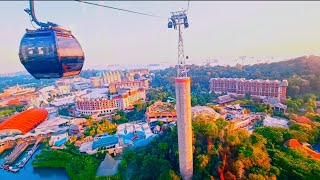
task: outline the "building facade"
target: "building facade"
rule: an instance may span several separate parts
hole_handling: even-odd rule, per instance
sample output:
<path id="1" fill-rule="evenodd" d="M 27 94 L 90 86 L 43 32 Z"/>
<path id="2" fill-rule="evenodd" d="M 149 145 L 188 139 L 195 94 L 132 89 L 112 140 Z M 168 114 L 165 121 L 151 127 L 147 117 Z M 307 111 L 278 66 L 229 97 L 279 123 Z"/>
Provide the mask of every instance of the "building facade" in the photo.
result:
<path id="1" fill-rule="evenodd" d="M 19 96 L 24 95 L 29 93 L 33 93 L 35 92 L 35 88 L 30 88 L 24 87 L 17 85 L 16 86 L 10 87 L 6 89 L 4 89 L 4 92 L 0 94 L 0 98 L 7 98 L 12 96 L 16 97 L 14 96 Z"/>
<path id="2" fill-rule="evenodd" d="M 102 93 L 99 96 L 95 91 L 95 95 L 91 95 L 89 94 L 82 96 L 76 98 L 76 112 L 79 114 L 85 115 L 102 114 L 109 114 L 114 112 L 118 109 L 122 109 L 124 110 L 130 106 L 132 106 L 134 102 L 141 100 L 145 100 L 146 95 L 145 94 L 145 89 L 141 88 L 139 89 L 131 89 L 116 95 L 112 95 L 112 96 Z"/>
<path id="3" fill-rule="evenodd" d="M 139 81 L 127 81 L 123 82 L 111 83 L 109 85 L 109 89 L 110 93 L 117 93 L 118 91 L 118 89 L 125 88 L 143 88 L 148 89 L 149 87 L 149 85 L 148 80 L 143 80 Z"/>
<path id="4" fill-rule="evenodd" d="M 286 99 L 286 94 L 288 83 L 287 79 L 282 81 L 276 80 L 263 80 L 259 79 L 251 80 L 253 79 L 247 80 L 244 78 L 212 78 L 210 81 L 210 91 L 217 93 L 232 93 L 246 95 L 244 94 L 249 94 L 255 96 L 278 97 L 276 98 L 283 99 L 281 100 Z"/>
<path id="5" fill-rule="evenodd" d="M 175 120 L 177 118 L 176 111 L 175 107 L 172 104 L 165 102 L 158 101 L 156 102 L 147 108 L 145 115 L 146 115 L 146 119 L 148 120 L 160 118 L 165 118 L 169 121 Z"/>
<path id="6" fill-rule="evenodd" d="M 101 76 L 101 83 L 103 84 L 107 84 L 115 82 L 121 82 L 121 78 L 122 74 L 121 71 L 110 71 L 108 72 L 102 73 Z"/>

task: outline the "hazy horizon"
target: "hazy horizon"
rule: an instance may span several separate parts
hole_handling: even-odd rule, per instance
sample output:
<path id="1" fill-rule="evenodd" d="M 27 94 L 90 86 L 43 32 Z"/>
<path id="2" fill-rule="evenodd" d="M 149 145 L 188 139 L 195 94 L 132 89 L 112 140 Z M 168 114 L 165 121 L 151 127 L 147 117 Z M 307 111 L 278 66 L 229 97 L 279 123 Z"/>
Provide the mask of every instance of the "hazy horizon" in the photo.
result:
<path id="1" fill-rule="evenodd" d="M 248 64 L 278 61 L 305 55 L 319 55 L 320 39 L 320 25 L 316 23 L 320 16 L 320 2 L 264 2 L 260 1 L 254 2 L 209 2 L 201 2 L 191 1 L 188 15 L 190 27 L 184 31 L 184 40 L 185 54 L 190 57 L 190 63 L 200 64 L 209 59 L 219 59 L 218 65 L 232 65 L 237 63 Z M 37 18 L 41 21 L 51 21 L 70 29 L 81 44 L 86 56 L 86 60 L 83 69 L 106 68 L 109 64 L 131 65 L 164 64 L 175 64 L 177 60 L 177 32 L 172 29 L 167 29 L 167 20 L 163 18 L 156 18 L 139 15 L 83 4 L 73 1 L 66 1 L 58 2 L 54 1 L 46 2 L 36 1 L 35 5 Z M 11 18 L 1 18 L 2 30 L 0 47 L 2 51 L 0 55 L 0 74 L 21 71 L 25 71 L 18 58 L 18 50 L 20 42 L 26 28 L 32 29 L 28 15 L 22 10 L 28 7 L 28 2 L 22 1 L 4 2 L 0 2 L 3 9 L 0 13 L 3 17 Z M 180 10 L 187 7 L 187 1 L 173 2 L 169 1 L 159 2 L 146 1 L 142 2 L 94 2 L 98 3 L 158 15 L 164 17 L 169 17 L 171 11 Z M 244 61 L 239 60 L 238 56 L 248 56 Z"/>

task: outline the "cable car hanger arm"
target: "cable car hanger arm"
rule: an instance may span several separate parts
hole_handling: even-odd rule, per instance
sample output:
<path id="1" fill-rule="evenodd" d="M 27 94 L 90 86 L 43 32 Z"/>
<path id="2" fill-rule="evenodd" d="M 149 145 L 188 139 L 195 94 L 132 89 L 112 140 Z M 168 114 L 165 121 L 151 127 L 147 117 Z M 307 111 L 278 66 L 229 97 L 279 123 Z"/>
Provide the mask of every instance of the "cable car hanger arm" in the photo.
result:
<path id="1" fill-rule="evenodd" d="M 38 21 L 38 19 L 36 17 L 34 7 L 34 0 L 29 0 L 30 9 L 24 9 L 24 11 L 28 13 L 31 17 L 33 22 L 35 22 L 38 26 L 43 27 L 57 27 L 58 25 L 54 23 L 50 22 L 45 23 Z"/>

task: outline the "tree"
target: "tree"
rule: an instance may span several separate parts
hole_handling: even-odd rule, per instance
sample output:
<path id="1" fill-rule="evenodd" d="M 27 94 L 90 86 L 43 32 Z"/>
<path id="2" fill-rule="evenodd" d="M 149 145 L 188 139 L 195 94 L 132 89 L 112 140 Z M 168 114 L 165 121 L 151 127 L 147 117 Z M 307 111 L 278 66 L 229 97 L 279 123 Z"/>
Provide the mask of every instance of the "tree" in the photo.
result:
<path id="1" fill-rule="evenodd" d="M 77 136 L 72 136 L 70 140 L 72 141 L 70 142 L 74 142 L 79 138 Z"/>
<path id="2" fill-rule="evenodd" d="M 204 170 L 206 166 L 207 166 L 209 162 L 209 158 L 208 155 L 207 155 L 201 154 L 203 155 L 198 155 L 196 158 L 197 163 L 196 161 L 196 163 L 200 169 Z"/>
<path id="3" fill-rule="evenodd" d="M 166 171 L 160 174 L 159 180 L 180 180 L 180 177 L 172 170 L 168 170 L 170 171 Z"/>
<path id="4" fill-rule="evenodd" d="M 90 132 L 90 136 L 94 136 L 96 133 L 95 129 L 92 129 Z"/>

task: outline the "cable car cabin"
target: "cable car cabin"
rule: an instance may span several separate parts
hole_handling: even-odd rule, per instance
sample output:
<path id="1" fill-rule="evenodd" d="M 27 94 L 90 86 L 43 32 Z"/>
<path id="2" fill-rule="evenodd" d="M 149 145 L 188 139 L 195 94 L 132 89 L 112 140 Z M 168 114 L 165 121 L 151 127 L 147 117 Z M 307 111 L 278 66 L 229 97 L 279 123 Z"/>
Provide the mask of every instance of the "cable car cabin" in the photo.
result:
<path id="1" fill-rule="evenodd" d="M 84 59 L 84 54 L 81 47 L 79 43 L 73 35 L 68 31 L 58 28 L 45 28 L 47 29 L 31 30 L 27 30 L 26 34 L 23 37 L 20 44 L 19 57 L 21 62 L 29 73 L 37 79 L 41 79 L 58 78 L 71 76 L 78 75 L 83 67 Z"/>

